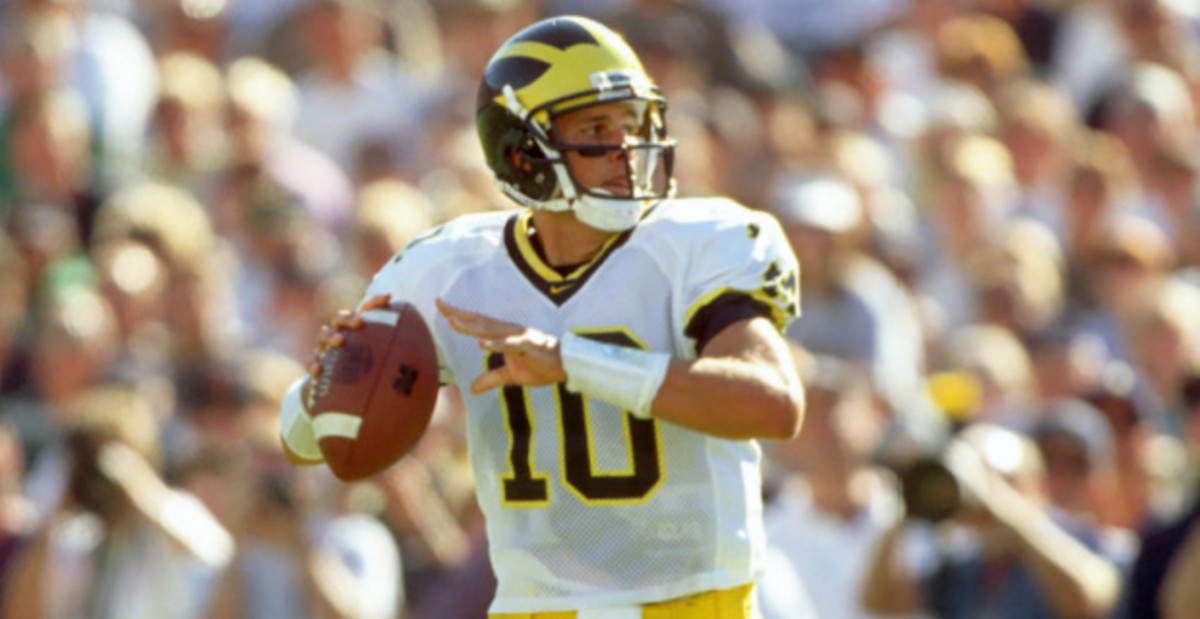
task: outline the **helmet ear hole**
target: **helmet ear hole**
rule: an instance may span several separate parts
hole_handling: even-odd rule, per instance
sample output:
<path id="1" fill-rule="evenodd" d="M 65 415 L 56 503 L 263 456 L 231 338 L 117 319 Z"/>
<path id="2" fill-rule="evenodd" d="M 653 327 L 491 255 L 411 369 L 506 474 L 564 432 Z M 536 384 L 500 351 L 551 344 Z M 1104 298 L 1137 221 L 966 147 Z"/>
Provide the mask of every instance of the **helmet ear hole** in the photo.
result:
<path id="1" fill-rule="evenodd" d="M 557 179 L 544 153 L 530 130 L 503 108 L 493 105 L 479 113 L 477 120 L 488 163 L 498 179 L 513 186 L 526 196 L 536 200 L 548 200 L 557 188 Z"/>
<path id="2" fill-rule="evenodd" d="M 527 131 L 522 131 L 522 135 L 517 137 L 514 141 L 516 145 L 508 150 L 510 160 L 518 171 L 526 173 L 530 172 L 535 162 L 545 158 L 537 144 Z"/>
<path id="3" fill-rule="evenodd" d="M 543 151 L 528 131 L 522 129 L 512 141 L 515 145 L 507 150 L 510 163 L 511 178 L 507 179 L 527 195 L 537 200 L 548 200 L 556 187 L 556 177 Z"/>

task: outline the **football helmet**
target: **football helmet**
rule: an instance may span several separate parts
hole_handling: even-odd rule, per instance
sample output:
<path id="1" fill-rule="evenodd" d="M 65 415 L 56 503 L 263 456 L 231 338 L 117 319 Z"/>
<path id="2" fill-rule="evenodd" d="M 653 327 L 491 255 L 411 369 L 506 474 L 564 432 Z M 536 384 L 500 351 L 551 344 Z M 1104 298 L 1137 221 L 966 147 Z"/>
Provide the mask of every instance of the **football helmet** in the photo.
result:
<path id="1" fill-rule="evenodd" d="M 488 63 L 479 87 L 477 103 L 477 127 L 485 155 L 499 189 L 519 203 L 530 208 L 558 211 L 573 210 L 580 221 L 598 229 L 617 232 L 634 227 L 647 207 L 675 193 L 672 169 L 675 142 L 667 137 L 664 115 L 666 104 L 629 44 L 615 32 L 590 19 L 572 16 L 547 19 L 522 30 L 501 46 Z M 590 105 L 630 101 L 638 115 L 639 130 L 622 143 L 564 144 L 556 128 L 556 117 Z M 628 195 L 617 195 L 605 189 L 582 187 L 571 170 L 564 153 L 574 151 L 585 157 L 608 156 L 615 150 L 621 150 L 629 188 Z"/>

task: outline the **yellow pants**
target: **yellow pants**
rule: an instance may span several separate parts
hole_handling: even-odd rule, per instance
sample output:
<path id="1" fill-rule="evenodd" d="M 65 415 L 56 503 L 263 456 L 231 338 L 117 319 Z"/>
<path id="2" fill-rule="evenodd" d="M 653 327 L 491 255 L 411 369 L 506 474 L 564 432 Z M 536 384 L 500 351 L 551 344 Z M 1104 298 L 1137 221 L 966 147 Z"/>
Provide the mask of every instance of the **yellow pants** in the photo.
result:
<path id="1" fill-rule="evenodd" d="M 643 606 L 641 612 L 641 619 L 751 619 L 753 583 L 737 587 Z M 528 613 L 507 613 L 490 615 L 488 619 L 577 619 L 577 611 L 562 611 L 560 612 Z"/>

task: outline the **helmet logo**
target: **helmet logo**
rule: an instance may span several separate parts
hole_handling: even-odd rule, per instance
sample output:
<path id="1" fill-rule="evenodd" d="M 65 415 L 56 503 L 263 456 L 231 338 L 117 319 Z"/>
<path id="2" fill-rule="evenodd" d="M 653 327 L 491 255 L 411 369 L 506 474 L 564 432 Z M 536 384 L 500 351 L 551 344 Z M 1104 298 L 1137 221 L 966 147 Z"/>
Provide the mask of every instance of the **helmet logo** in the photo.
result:
<path id="1" fill-rule="evenodd" d="M 590 80 L 593 87 L 598 91 L 597 98 L 601 101 L 621 96 L 627 96 L 627 91 L 631 91 L 638 96 L 645 96 L 651 91 L 652 87 L 645 75 L 627 69 L 626 69 L 590 73 Z"/>

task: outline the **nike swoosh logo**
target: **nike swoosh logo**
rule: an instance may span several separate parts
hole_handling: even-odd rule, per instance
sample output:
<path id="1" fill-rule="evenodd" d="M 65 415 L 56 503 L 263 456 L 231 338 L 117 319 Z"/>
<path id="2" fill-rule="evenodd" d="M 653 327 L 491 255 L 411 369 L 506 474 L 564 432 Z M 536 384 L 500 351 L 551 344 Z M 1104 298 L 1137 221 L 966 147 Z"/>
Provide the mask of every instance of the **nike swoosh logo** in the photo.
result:
<path id="1" fill-rule="evenodd" d="M 550 293 L 556 295 L 561 293 L 572 288 L 576 283 L 569 283 L 571 284 L 559 285 L 550 285 Z"/>

